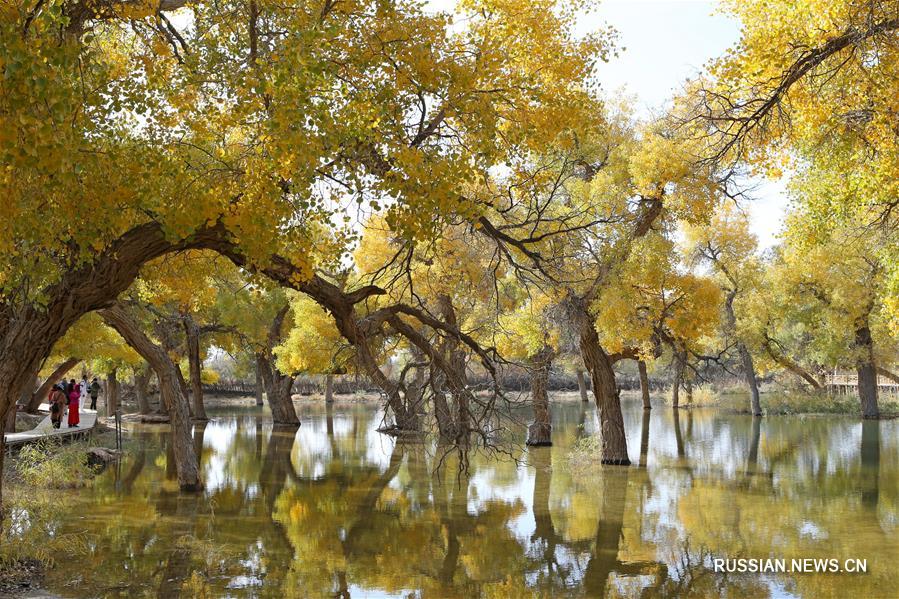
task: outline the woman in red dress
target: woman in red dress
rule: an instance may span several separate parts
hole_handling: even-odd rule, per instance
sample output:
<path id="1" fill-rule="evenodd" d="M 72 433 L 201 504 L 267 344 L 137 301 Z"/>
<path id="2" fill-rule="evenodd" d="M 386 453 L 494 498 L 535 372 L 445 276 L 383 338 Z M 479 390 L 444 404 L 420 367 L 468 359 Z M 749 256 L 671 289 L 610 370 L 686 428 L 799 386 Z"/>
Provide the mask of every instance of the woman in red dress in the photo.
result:
<path id="1" fill-rule="evenodd" d="M 68 427 L 78 427 L 80 422 L 79 412 L 80 386 L 76 383 L 74 379 L 71 379 L 68 388 L 68 396 L 69 400 L 68 405 Z"/>

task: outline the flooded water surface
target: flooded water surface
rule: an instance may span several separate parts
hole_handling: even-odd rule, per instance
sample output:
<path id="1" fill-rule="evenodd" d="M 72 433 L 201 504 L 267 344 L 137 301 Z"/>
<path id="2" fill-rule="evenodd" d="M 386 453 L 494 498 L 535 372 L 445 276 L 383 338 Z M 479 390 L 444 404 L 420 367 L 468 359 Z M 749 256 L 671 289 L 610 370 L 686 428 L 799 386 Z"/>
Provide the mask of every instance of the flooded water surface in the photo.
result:
<path id="1" fill-rule="evenodd" d="M 132 434 L 132 450 L 122 464 L 103 473 L 92 487 L 65 494 L 77 517 L 59 532 L 84 532 L 90 549 L 82 559 L 61 562 L 48 572 L 44 587 L 66 597 L 210 596 L 215 597 L 710 597 L 893 597 L 899 585 L 899 421 L 862 422 L 850 417 L 770 417 L 762 420 L 710 410 L 673 411 L 659 407 L 646 416 L 635 402 L 624 406 L 632 468 L 571 466 L 571 450 L 597 431 L 595 408 L 576 402 L 553 403 L 554 446 L 541 448 L 507 447 L 510 455 L 474 455 L 465 475 L 452 455 L 437 469 L 442 453 L 430 443 L 398 443 L 376 432 L 383 414 L 368 405 L 303 406 L 299 430 L 276 430 L 264 413 L 235 408 L 212 415 L 212 421 L 193 430 L 207 489 L 200 495 L 180 495 L 164 430 L 143 429 Z M 788 571 L 762 574 L 716 571 L 714 559 L 785 559 Z M 835 559 L 843 570 L 847 560 L 865 560 L 866 573 L 789 571 L 793 559 Z"/>

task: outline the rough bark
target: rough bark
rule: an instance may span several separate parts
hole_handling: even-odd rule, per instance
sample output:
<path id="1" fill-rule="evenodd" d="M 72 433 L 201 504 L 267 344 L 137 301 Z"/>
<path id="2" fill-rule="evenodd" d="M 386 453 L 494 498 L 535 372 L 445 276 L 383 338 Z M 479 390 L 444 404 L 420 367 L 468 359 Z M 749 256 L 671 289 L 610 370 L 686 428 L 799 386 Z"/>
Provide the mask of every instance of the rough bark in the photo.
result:
<path id="1" fill-rule="evenodd" d="M 58 365 L 54 370 L 32 395 L 26 407 L 26 411 L 30 413 L 36 413 L 40 404 L 46 400 L 51 388 L 77 364 L 80 360 L 74 357 L 70 357 Z"/>
<path id="2" fill-rule="evenodd" d="M 172 431 L 172 445 L 176 466 L 179 485 L 184 491 L 196 491 L 201 489 L 198 460 L 193 447 L 187 397 L 184 396 L 178 380 L 177 368 L 163 348 L 154 343 L 142 332 L 137 324 L 122 306 L 115 304 L 99 313 L 107 324 L 116 330 L 131 347 L 147 361 L 156 373 L 158 379 L 162 401 L 167 405 Z"/>
<path id="3" fill-rule="evenodd" d="M 450 393 L 453 400 L 454 424 L 457 438 L 463 436 L 467 437 L 471 421 L 469 393 L 464 387 L 467 382 L 465 353 L 460 349 L 460 339 L 452 335 L 447 335 L 438 349 L 456 377 L 461 381 L 461 385 L 454 385 L 445 379 L 449 383 Z M 437 299 L 439 313 L 444 322 L 454 329 L 458 329 L 458 319 L 451 299 L 448 295 L 440 294 Z"/>
<path id="4" fill-rule="evenodd" d="M 149 367 L 141 367 L 135 372 L 134 379 L 134 384 L 136 399 L 138 406 L 139 413 L 142 415 L 148 415 L 152 411 L 149 403 L 148 390 L 150 375 Z"/>
<path id="5" fill-rule="evenodd" d="M 855 348 L 857 352 L 856 365 L 858 377 L 858 389 L 863 419 L 874 419 L 879 418 L 877 378 L 877 370 L 874 355 L 873 339 L 866 319 L 855 331 Z"/>
<path id="6" fill-rule="evenodd" d="M 583 370 L 577 369 L 576 371 L 576 375 L 580 397 L 582 402 L 588 402 L 589 400 L 585 378 Z"/>
<path id="7" fill-rule="evenodd" d="M 334 401 L 333 394 L 333 374 L 329 373 L 325 375 L 325 390 L 324 395 L 326 403 L 331 403 Z"/>
<path id="8" fill-rule="evenodd" d="M 208 420 L 204 407 L 201 373 L 200 346 L 200 331 L 199 327 L 193 319 L 186 315 L 183 320 L 187 344 L 187 348 L 191 396 L 193 405 L 193 417 L 198 420 Z"/>
<path id="9" fill-rule="evenodd" d="M 266 356 L 259 354 L 257 358 L 257 366 L 260 370 L 267 399 L 274 423 L 278 425 L 299 425 L 299 420 L 292 399 L 292 392 L 294 377 L 281 373 Z"/>
<path id="10" fill-rule="evenodd" d="M 547 387 L 554 350 L 546 346 L 529 358 L 531 395 L 531 399 L 534 412 L 534 421 L 528 428 L 527 445 L 538 446 L 547 446 L 552 445 L 552 428 Z"/>
<path id="11" fill-rule="evenodd" d="M 108 374 L 105 399 L 107 416 L 113 416 L 119 408 L 119 383 L 117 377 L 117 372 L 115 368 Z"/>
<path id="12" fill-rule="evenodd" d="M 257 355 L 257 367 L 260 368 L 268 402 L 272 415 L 274 424 L 295 426 L 300 424 L 292 399 L 292 392 L 294 381 L 294 376 L 280 372 L 275 365 L 273 351 L 281 341 L 283 325 L 289 310 L 289 306 L 285 305 L 278 312 L 270 325 L 267 340 L 267 346 L 264 352 Z"/>
<path id="13" fill-rule="evenodd" d="M 606 464 L 629 465 L 626 435 L 621 411 L 619 391 L 610 359 L 600 344 L 598 335 L 588 311 L 581 305 L 576 305 L 574 314 L 579 340 L 580 350 L 584 363 L 590 374 L 601 426 L 601 463 Z"/>
<path id="14" fill-rule="evenodd" d="M 650 394 L 649 383 L 646 363 L 642 360 L 637 360 L 640 383 L 643 409 L 646 410 L 651 410 Z"/>
<path id="15" fill-rule="evenodd" d="M 732 289 L 728 291 L 725 300 L 725 324 L 728 332 L 736 338 L 736 348 L 742 364 L 744 378 L 750 391 L 750 405 L 751 413 L 755 416 L 761 416 L 760 400 L 757 380 L 752 357 L 745 344 L 737 337 L 736 324 L 736 314 L 733 306 L 736 297 L 737 289 Z"/>
<path id="16" fill-rule="evenodd" d="M 809 384 L 812 388 L 817 390 L 822 388 L 820 381 L 816 380 L 811 374 L 794 361 L 776 351 L 773 346 L 771 339 L 766 336 L 764 343 L 764 348 L 766 352 L 776 363 L 804 381 Z"/>

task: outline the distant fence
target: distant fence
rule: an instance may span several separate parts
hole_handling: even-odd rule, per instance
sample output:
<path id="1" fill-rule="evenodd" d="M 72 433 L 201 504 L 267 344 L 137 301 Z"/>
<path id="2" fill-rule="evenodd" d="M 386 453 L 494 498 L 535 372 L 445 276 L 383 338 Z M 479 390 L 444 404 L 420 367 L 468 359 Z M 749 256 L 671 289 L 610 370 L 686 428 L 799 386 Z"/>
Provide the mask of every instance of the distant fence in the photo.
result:
<path id="1" fill-rule="evenodd" d="M 858 374 L 853 372 L 836 372 L 825 375 L 825 387 L 846 388 L 858 387 Z M 899 383 L 883 375 L 877 375 L 877 387 L 891 391 L 899 392 Z"/>

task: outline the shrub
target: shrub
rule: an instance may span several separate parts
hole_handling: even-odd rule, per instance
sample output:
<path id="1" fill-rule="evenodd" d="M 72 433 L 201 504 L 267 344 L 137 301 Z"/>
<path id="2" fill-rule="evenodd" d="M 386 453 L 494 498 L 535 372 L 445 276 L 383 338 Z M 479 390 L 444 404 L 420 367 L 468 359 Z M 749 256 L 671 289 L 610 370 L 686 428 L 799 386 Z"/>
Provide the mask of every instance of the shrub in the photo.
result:
<path id="1" fill-rule="evenodd" d="M 57 440 L 49 438 L 22 448 L 17 457 L 15 469 L 18 475 L 24 483 L 32 487 L 55 488 L 68 488 L 84 486 L 96 474 L 97 469 L 89 465 L 87 459 L 87 443 L 60 444 Z"/>

